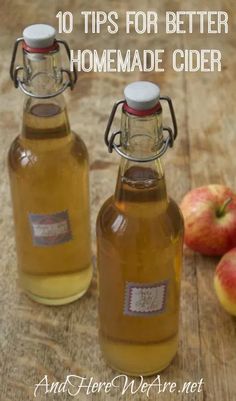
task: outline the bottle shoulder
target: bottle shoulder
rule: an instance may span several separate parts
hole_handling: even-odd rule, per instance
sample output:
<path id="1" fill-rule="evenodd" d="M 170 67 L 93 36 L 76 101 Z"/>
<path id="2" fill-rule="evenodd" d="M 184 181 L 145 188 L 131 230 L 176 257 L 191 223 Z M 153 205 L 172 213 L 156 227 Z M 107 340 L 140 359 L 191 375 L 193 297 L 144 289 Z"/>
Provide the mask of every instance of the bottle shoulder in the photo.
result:
<path id="1" fill-rule="evenodd" d="M 88 154 L 86 146 L 78 134 L 71 132 L 71 133 L 62 138 L 45 139 L 28 139 L 19 134 L 13 141 L 8 152 L 8 159 L 9 167 L 13 169 L 24 168 L 30 167 L 31 168 L 35 165 L 43 164 L 45 165 L 54 163 L 56 164 L 65 161 L 76 160 L 80 163 L 83 162 L 88 163 Z"/>
<path id="2" fill-rule="evenodd" d="M 172 198 L 168 198 L 165 210 L 160 213 L 158 211 L 158 203 L 156 206 L 156 211 L 154 205 L 147 206 L 146 212 L 142 211 L 143 212 L 134 213 L 135 205 L 127 211 L 117 206 L 113 195 L 104 202 L 97 217 L 97 230 L 102 233 L 115 234 L 120 233 L 130 235 L 138 234 L 143 227 L 149 227 L 155 234 L 155 231 L 160 233 L 160 226 L 164 235 L 176 236 L 183 233 L 184 227 L 184 223 L 182 214 L 178 205 Z"/>

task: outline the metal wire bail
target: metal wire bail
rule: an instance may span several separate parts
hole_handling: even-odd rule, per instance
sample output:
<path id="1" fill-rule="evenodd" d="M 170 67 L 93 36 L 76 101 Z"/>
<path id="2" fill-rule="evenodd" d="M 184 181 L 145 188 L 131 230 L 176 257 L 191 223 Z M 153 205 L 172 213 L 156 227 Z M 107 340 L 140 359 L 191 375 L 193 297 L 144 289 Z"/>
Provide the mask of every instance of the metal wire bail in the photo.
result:
<path id="1" fill-rule="evenodd" d="M 61 88 L 57 91 L 49 95 L 36 95 L 28 91 L 23 81 L 18 77 L 19 71 L 24 70 L 24 67 L 19 65 L 15 66 L 15 62 L 19 44 L 25 40 L 21 37 L 16 39 L 13 49 L 11 61 L 10 66 L 10 76 L 13 82 L 15 87 L 18 88 L 18 87 L 27 95 L 35 98 L 44 99 L 55 97 L 65 91 L 69 86 L 72 91 L 74 87 L 77 80 L 77 72 L 74 64 L 72 73 L 69 69 L 63 68 L 61 70 L 62 74 L 65 72 L 68 78 L 63 84 Z M 60 40 L 56 40 L 56 43 L 63 45 L 70 63 L 71 60 L 70 53 L 70 49 L 66 41 Z"/>
<path id="2" fill-rule="evenodd" d="M 122 132 L 121 130 L 113 132 L 110 136 L 110 132 L 115 115 L 117 110 L 119 106 L 124 104 L 126 100 L 120 100 L 116 102 L 113 106 L 104 135 L 105 144 L 107 145 L 109 153 L 112 153 L 113 149 L 121 156 L 131 161 L 138 162 L 150 162 L 155 160 L 162 156 L 166 152 L 169 147 L 173 147 L 173 145 L 178 133 L 177 124 L 174 110 L 172 102 L 170 98 L 166 96 L 162 96 L 164 97 L 160 97 L 160 100 L 167 101 L 168 104 L 173 126 L 173 130 L 169 127 L 163 127 L 163 131 L 165 131 L 168 133 L 167 137 L 163 139 L 163 143 L 161 147 L 155 155 L 145 158 L 137 158 L 129 155 L 122 150 L 121 149 L 121 141 L 118 143 L 114 142 L 119 135 L 119 141 Z"/>

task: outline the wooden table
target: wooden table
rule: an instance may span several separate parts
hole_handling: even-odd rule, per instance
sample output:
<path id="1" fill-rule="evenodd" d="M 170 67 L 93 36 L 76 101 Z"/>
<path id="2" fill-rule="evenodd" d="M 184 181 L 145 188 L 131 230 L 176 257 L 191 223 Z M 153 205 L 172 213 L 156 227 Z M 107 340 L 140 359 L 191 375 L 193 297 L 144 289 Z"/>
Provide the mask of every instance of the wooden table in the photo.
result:
<path id="1" fill-rule="evenodd" d="M 191 187 L 212 183 L 221 183 L 236 188 L 236 115 L 235 111 L 236 99 L 235 12 L 235 3 L 231 0 L 216 0 L 211 2 L 212 9 L 229 11 L 231 26 L 229 35 L 176 35 L 168 37 L 163 33 L 156 35 L 131 35 L 127 38 L 122 33 L 112 36 L 105 35 L 84 35 L 76 29 L 72 34 L 64 36 L 73 48 L 140 48 L 165 48 L 167 56 L 164 73 L 80 73 L 76 90 L 66 94 L 71 124 L 87 144 L 90 154 L 93 249 L 95 255 L 95 219 L 101 204 L 114 189 L 117 171 L 118 156 L 108 154 L 103 142 L 103 135 L 109 112 L 114 101 L 122 97 L 123 87 L 129 82 L 139 79 L 152 80 L 160 84 L 162 92 L 171 96 L 175 105 L 179 128 L 179 136 L 174 148 L 164 156 L 168 191 L 178 202 Z M 81 300 L 70 305 L 59 307 L 45 307 L 32 302 L 22 293 L 17 284 L 16 263 L 12 217 L 6 163 L 6 154 L 10 144 L 19 131 L 23 96 L 13 88 L 8 73 L 11 51 L 14 39 L 21 35 L 23 26 L 36 22 L 47 22 L 57 26 L 56 14 L 60 10 L 71 10 L 77 19 L 81 10 L 115 10 L 122 14 L 128 6 L 130 10 L 158 10 L 163 17 L 165 10 L 185 10 L 204 9 L 205 1 L 163 1 L 160 7 L 156 1 L 129 0 L 129 2 L 101 0 L 92 2 L 61 0 L 61 2 L 16 0 L 9 2 L 1 0 L 1 58 L 0 159 L 1 167 L 0 190 L 1 207 L 0 222 L 0 348 L 0 401 L 33 401 L 34 386 L 47 374 L 50 381 L 64 381 L 67 374 L 91 377 L 98 381 L 110 381 L 117 374 L 108 367 L 100 354 L 97 332 L 97 296 L 96 273 L 88 293 Z M 184 382 L 196 382 L 203 378 L 204 382 L 203 392 L 189 394 L 151 392 L 151 400 L 218 401 L 234 401 L 236 397 L 235 375 L 236 371 L 236 321 L 221 309 L 213 291 L 213 277 L 217 259 L 204 257 L 185 248 L 185 255 L 182 288 L 182 308 L 179 352 L 171 366 L 161 374 L 161 381 L 175 381 L 181 387 Z M 215 48 L 223 51 L 223 69 L 221 73 L 175 73 L 170 67 L 168 60 L 173 48 Z M 141 394 L 121 396 L 121 390 L 117 389 L 108 394 L 79 395 L 79 400 L 146 400 L 146 395 Z M 67 394 L 45 394 L 39 391 L 36 400 L 64 400 L 73 399 Z"/>

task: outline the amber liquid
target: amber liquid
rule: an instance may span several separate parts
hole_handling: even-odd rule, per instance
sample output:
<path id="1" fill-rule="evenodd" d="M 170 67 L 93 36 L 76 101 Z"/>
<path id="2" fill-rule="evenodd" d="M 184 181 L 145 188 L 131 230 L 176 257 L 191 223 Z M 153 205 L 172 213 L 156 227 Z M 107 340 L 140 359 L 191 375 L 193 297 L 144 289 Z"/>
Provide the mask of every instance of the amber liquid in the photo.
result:
<path id="1" fill-rule="evenodd" d="M 164 177 L 158 177 L 154 169 L 137 166 L 133 166 L 128 169 L 123 176 L 119 175 L 115 197 L 109 198 L 103 206 L 98 217 L 97 226 L 99 289 L 100 340 L 102 350 L 109 364 L 114 368 L 122 372 L 132 375 L 150 375 L 162 370 L 170 363 L 176 353 L 178 344 L 178 325 L 180 290 L 180 279 L 182 260 L 183 221 L 178 207 L 174 201 L 167 198 Z M 168 284 L 165 308 L 163 312 L 155 315 L 142 314 L 137 316 L 130 316 L 124 313 L 126 282 L 145 284 L 159 283 L 167 280 Z"/>
<path id="2" fill-rule="evenodd" d="M 23 287 L 31 298 L 41 303 L 54 305 L 67 303 L 73 301 L 83 295 L 88 288 L 92 275 L 90 241 L 89 205 L 88 184 L 88 161 L 87 152 L 84 144 L 78 136 L 70 132 L 66 112 L 57 105 L 51 103 L 35 104 L 28 110 L 24 112 L 23 131 L 13 142 L 9 152 L 9 168 L 15 224 L 16 244 L 20 280 Z M 71 235 L 69 239 L 60 243 L 43 246 L 34 243 L 30 221 L 30 213 L 49 216 L 66 211 L 69 221 Z"/>

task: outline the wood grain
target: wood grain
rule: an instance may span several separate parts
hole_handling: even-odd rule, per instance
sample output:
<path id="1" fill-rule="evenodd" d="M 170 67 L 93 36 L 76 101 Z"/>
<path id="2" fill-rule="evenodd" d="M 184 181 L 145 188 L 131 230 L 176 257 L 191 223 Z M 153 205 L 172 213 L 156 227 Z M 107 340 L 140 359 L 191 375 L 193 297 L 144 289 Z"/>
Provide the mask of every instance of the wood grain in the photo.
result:
<path id="1" fill-rule="evenodd" d="M 56 13 L 60 10 L 71 10 L 78 18 L 80 10 L 116 10 L 122 14 L 126 10 L 157 10 L 163 15 L 166 10 L 198 10 L 206 8 L 204 1 L 172 1 L 166 0 L 162 2 L 134 0 L 127 2 L 102 0 L 90 2 L 73 0 L 47 1 L 47 7 L 43 1 L 15 0 L 11 2 L 1 1 L 1 33 L 0 86 L 1 100 L 0 109 L 0 166 L 1 170 L 0 185 L 0 200 L 1 204 L 0 223 L 0 394 L 0 401 L 33 401 L 34 385 L 47 374 L 50 381 L 64 381 L 67 374 L 91 377 L 98 381 L 111 381 L 116 374 L 106 364 L 101 355 L 98 344 L 97 325 L 97 297 L 96 272 L 90 290 L 81 300 L 70 305 L 59 307 L 47 307 L 31 302 L 18 287 L 12 217 L 6 163 L 6 153 L 12 140 L 19 132 L 23 96 L 13 88 L 8 73 L 11 50 L 14 39 L 19 36 L 26 25 L 36 22 L 47 22 L 57 26 Z M 179 136 L 175 146 L 164 158 L 169 192 L 178 202 L 191 187 L 214 182 L 236 187 L 236 160 L 235 156 L 236 140 L 235 130 L 236 122 L 235 106 L 236 102 L 235 7 L 233 0 L 216 0 L 211 2 L 211 9 L 224 10 L 230 13 L 231 31 L 227 36 L 209 35 L 175 35 L 170 38 L 161 33 L 156 37 L 152 35 L 139 36 L 131 34 L 128 40 L 121 32 L 115 36 L 99 35 L 84 35 L 76 30 L 65 38 L 73 48 L 140 48 L 166 48 L 168 61 L 174 48 L 219 48 L 224 53 L 223 71 L 219 73 L 174 73 L 167 60 L 164 73 L 103 74 L 81 73 L 75 91 L 66 95 L 72 128 L 79 133 L 88 146 L 91 165 L 91 216 L 93 239 L 93 249 L 95 255 L 95 222 L 98 211 L 103 202 L 114 190 L 117 171 L 118 156 L 107 153 L 103 143 L 103 134 L 109 112 L 114 101 L 121 97 L 124 85 L 136 79 L 148 79 L 159 83 L 163 93 L 171 96 L 174 100 L 179 128 Z M 204 392 L 191 394 L 173 393 L 158 394 L 152 391 L 151 400 L 192 401 L 234 401 L 236 397 L 235 375 L 236 371 L 236 321 L 224 312 L 219 305 L 213 290 L 213 275 L 217 259 L 202 257 L 185 248 L 185 256 L 182 286 L 182 308 L 179 352 L 171 366 L 161 374 L 161 381 L 176 381 L 180 387 L 186 381 L 197 381 L 204 378 Z M 87 395 L 81 394 L 75 399 L 96 401 L 113 400 L 147 400 L 146 395 L 122 395 L 118 388 L 108 395 L 100 394 Z M 40 391 L 36 399 L 40 401 L 74 399 L 66 394 L 44 394 Z"/>

